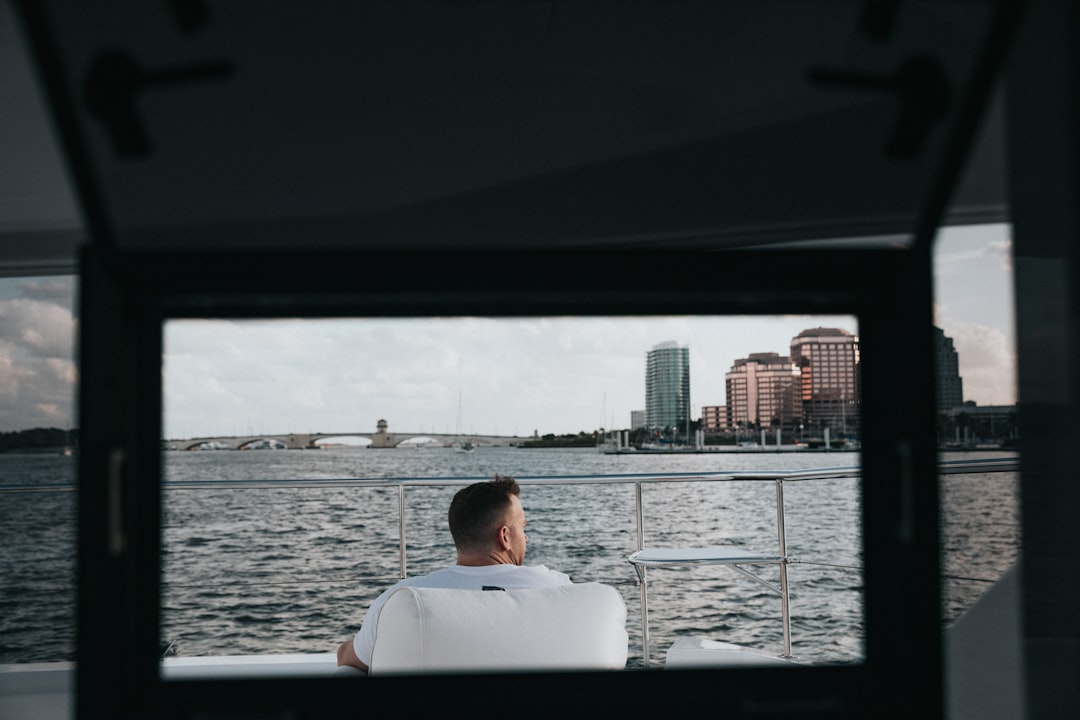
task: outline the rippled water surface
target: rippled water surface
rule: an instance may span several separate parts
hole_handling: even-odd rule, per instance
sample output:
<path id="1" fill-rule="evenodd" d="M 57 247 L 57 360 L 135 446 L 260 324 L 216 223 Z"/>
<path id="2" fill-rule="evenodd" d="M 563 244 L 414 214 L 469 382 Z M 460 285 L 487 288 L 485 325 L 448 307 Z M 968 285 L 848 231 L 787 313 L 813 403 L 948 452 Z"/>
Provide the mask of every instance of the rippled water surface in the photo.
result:
<path id="1" fill-rule="evenodd" d="M 287 479 L 300 481 L 288 488 L 169 489 L 165 490 L 162 641 L 182 655 L 328 651 L 357 630 L 370 599 L 400 576 L 401 566 L 397 487 L 304 487 L 303 480 L 350 477 L 380 478 L 489 477 L 496 472 L 522 477 L 630 473 L 786 470 L 858 464 L 858 455 L 846 453 L 611 456 L 588 450 L 481 449 L 467 455 L 443 448 L 385 450 L 340 448 L 315 451 L 166 452 L 166 481 Z M 857 662 L 863 654 L 862 586 L 858 480 L 784 483 L 787 552 L 799 562 L 790 566 L 793 652 L 817 662 Z M 71 659 L 74 653 L 74 493 L 0 493 L 0 663 Z M 528 564 L 545 564 L 579 581 L 596 580 L 616 585 L 626 598 L 632 665 L 642 663 L 639 590 L 627 558 L 637 544 L 633 485 L 526 485 L 522 498 L 529 520 Z M 715 566 L 650 570 L 649 600 L 652 658 L 655 663 L 678 635 L 690 634 L 781 650 L 780 599 L 763 586 L 727 568 Z M 943 480 L 944 622 L 950 623 L 1013 563 L 1019 548 L 1015 473 L 945 476 Z M 774 483 L 679 483 L 647 485 L 643 487 L 644 544 L 655 547 L 733 544 L 769 554 L 777 549 Z M 453 562 L 454 553 L 444 516 L 455 487 L 408 487 L 405 493 L 405 572 L 418 575 Z M 72 479 L 72 459 L 56 456 L 0 455 L 0 484 L 47 484 Z M 776 567 L 761 566 L 760 575 L 776 584 Z"/>

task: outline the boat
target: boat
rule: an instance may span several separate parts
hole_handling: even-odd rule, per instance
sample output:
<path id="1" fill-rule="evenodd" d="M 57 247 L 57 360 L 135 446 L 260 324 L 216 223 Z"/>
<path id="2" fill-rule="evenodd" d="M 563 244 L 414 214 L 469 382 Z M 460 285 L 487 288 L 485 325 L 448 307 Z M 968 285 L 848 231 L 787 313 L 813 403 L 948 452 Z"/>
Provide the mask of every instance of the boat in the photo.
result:
<path id="1" fill-rule="evenodd" d="M 457 415 L 457 421 L 455 431 L 455 439 L 452 445 L 457 453 L 472 453 L 478 445 L 469 439 L 461 440 L 462 413 L 462 402 L 461 393 L 459 390 L 459 395 Z"/>
<path id="2" fill-rule="evenodd" d="M 862 443 L 870 658 L 859 666 L 509 675 L 497 679 L 502 692 L 528 698 L 531 712 L 596 715 L 727 713 L 734 717 L 1077 718 L 1078 634 L 1071 612 L 1080 582 L 1080 524 L 1073 522 L 1080 459 L 1070 452 L 1080 402 L 1070 380 L 1077 342 L 1075 220 L 1078 69 L 1073 60 L 1075 10 L 1069 2 L 876 2 L 406 3 L 260 4 L 256 10 L 226 3 L 83 4 L 57 0 L 16 0 L 0 4 L 5 204 L 0 217 L 0 268 L 7 277 L 79 276 L 79 657 L 86 658 L 66 686 L 78 720 L 119 717 L 317 717 L 356 712 L 471 713 L 494 684 L 491 675 L 394 679 L 363 685 L 291 672 L 286 677 L 162 680 L 158 660 L 161 393 L 161 326 L 167 319 L 201 317 L 681 315 L 820 312 L 857 315 L 866 364 Z M 1023 561 L 989 596 L 1006 627 L 974 621 L 964 636 L 941 638 L 938 601 L 938 526 L 932 329 L 932 249 L 940 227 L 1010 224 L 1022 411 Z M 14 683 L 31 688 L 36 668 L 23 668 Z M 40 710 L 52 692 L 26 700 Z"/>
<path id="3" fill-rule="evenodd" d="M 638 448 L 636 446 L 629 444 L 630 431 L 612 431 L 603 433 L 600 441 L 597 445 L 598 451 L 604 454 L 622 454 L 636 452 Z"/>

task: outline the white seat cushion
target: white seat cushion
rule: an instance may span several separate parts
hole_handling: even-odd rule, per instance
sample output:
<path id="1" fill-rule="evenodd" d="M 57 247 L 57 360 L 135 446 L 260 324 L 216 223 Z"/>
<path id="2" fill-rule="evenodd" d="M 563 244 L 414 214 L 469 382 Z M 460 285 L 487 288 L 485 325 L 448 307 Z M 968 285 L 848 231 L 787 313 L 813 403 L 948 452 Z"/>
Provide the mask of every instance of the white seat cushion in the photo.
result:
<path id="1" fill-rule="evenodd" d="M 379 616 L 370 669 L 372 674 L 427 671 L 515 671 L 554 669 L 623 669 L 627 659 L 626 605 L 615 587 L 598 583 L 575 584 L 523 590 L 473 590 L 405 587 L 396 590 L 384 605 Z"/>

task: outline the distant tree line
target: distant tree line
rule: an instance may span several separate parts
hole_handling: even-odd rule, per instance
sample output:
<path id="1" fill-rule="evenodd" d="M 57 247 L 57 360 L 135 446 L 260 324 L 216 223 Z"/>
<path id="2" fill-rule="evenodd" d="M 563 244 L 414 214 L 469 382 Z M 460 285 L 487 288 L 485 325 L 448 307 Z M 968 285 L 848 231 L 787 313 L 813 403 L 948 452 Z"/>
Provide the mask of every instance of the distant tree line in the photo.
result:
<path id="1" fill-rule="evenodd" d="M 520 443 L 520 447 L 527 448 L 550 448 L 581 447 L 595 446 L 597 443 L 597 437 L 596 433 L 579 432 L 578 434 L 564 434 L 560 435 L 550 434 L 546 434 L 537 439 L 524 441 Z"/>
<path id="2" fill-rule="evenodd" d="M 55 428 L 36 428 L 25 430 L 6 432 L 0 432 L 0 452 L 15 450 L 19 450 L 73 447 L 78 445 L 79 433 L 78 429 L 66 430 Z"/>

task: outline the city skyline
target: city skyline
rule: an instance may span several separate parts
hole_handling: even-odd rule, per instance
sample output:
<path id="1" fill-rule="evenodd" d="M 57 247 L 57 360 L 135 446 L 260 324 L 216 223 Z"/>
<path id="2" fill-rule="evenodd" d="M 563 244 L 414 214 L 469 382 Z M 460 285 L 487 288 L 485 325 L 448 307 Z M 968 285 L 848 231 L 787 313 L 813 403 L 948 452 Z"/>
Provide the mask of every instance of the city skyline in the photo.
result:
<path id="1" fill-rule="evenodd" d="M 803 329 L 825 323 L 854 330 L 855 318 L 840 316 L 668 317 L 369 319 L 346 320 L 172 321 L 166 325 L 164 379 L 166 438 L 373 430 L 378 419 L 388 420 L 390 432 L 527 436 L 630 427 L 631 412 L 645 408 L 646 357 L 655 346 L 679 338 L 678 344 L 689 348 L 692 381 L 690 414 L 696 420 L 702 404 L 721 404 L 724 397 L 724 374 L 731 358 L 750 342 L 768 337 L 784 343 Z M 200 426 L 203 407 L 225 408 L 214 432 L 186 432 Z M 261 416 L 245 407 L 264 381 L 273 383 L 274 393 L 261 392 Z M 263 417 L 280 417 L 293 414 L 286 427 L 268 425 Z"/>
<path id="2" fill-rule="evenodd" d="M 791 338 L 805 328 L 823 325 L 857 331 L 853 323 L 827 318 L 728 318 L 722 326 L 702 318 L 674 318 L 662 325 L 605 323 L 597 318 L 521 321 L 516 338 L 492 334 L 493 321 L 475 320 L 457 325 L 448 344 L 445 331 L 395 330 L 371 321 L 366 330 L 281 320 L 278 329 L 252 333 L 226 321 L 194 321 L 185 334 L 173 335 L 165 365 L 183 376 L 166 380 L 166 434 L 176 437 L 320 431 L 371 431 L 380 417 L 401 432 L 456 432 L 461 396 L 461 432 L 526 436 L 630 426 L 630 411 L 644 409 L 645 353 L 659 342 L 672 341 L 691 347 L 691 413 L 696 420 L 703 405 L 725 405 L 724 376 L 735 359 L 757 352 L 788 354 Z M 1016 403 L 1008 227 L 978 226 L 944 230 L 935 255 L 936 324 L 955 341 L 966 399 L 985 406 Z M 40 427 L 75 427 L 75 391 L 78 375 L 74 354 L 77 319 L 73 301 L 75 281 L 69 277 L 0 279 L 0 432 Z M 393 340 L 401 353 L 378 361 L 371 351 Z M 305 368 L 303 354 L 312 355 L 315 364 Z"/>

